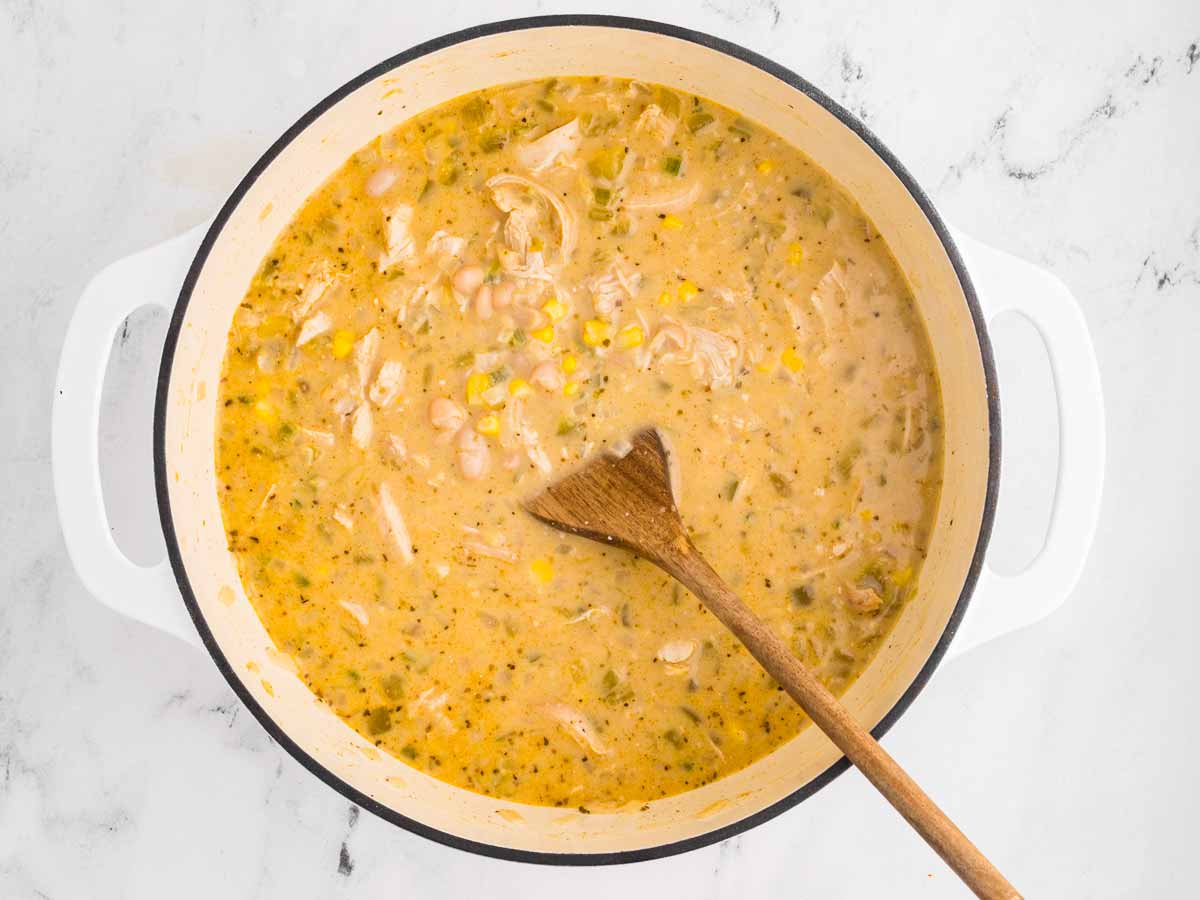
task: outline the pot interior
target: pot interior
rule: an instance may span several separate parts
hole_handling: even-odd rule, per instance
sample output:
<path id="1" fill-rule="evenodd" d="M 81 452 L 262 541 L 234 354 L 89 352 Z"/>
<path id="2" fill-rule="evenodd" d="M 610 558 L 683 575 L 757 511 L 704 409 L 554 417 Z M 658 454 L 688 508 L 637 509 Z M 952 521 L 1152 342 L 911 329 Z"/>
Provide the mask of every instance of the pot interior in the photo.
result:
<path id="1" fill-rule="evenodd" d="M 805 151 L 853 195 L 882 233 L 911 284 L 930 336 L 943 388 L 946 481 L 918 596 L 908 603 L 881 652 L 843 698 L 852 713 L 867 726 L 877 725 L 910 689 L 942 638 L 963 592 L 983 529 L 989 473 L 989 394 L 979 338 L 960 279 L 935 229 L 897 174 L 859 135 L 809 95 L 759 67 L 701 43 L 664 33 L 601 25 L 547 25 L 475 36 L 378 71 L 300 125 L 233 197 L 173 327 L 177 342 L 170 365 L 162 438 L 171 521 L 194 604 L 251 709 L 310 767 L 361 803 L 445 841 L 475 843 L 486 852 L 653 855 L 656 848 L 703 840 L 792 796 L 834 765 L 840 754 L 815 727 L 740 773 L 690 792 L 616 813 L 590 814 L 509 803 L 451 787 L 379 752 L 312 696 L 286 657 L 276 651 L 245 595 L 224 535 L 214 468 L 214 426 L 218 383 L 229 322 L 263 256 L 309 194 L 362 145 L 425 109 L 487 85 L 568 74 L 617 76 L 655 82 L 712 99 L 762 123 Z"/>

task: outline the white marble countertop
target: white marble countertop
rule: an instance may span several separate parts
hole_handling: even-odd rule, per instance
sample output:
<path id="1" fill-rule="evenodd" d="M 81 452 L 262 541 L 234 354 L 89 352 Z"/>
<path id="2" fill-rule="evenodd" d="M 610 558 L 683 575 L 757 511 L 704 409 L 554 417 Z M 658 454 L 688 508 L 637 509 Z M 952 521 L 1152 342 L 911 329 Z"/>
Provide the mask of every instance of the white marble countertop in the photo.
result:
<path id="1" fill-rule="evenodd" d="M 546 2 L 363 3 L 353 13 L 335 2 L 8 2 L 0 5 L 0 386 L 4 497 L 0 518 L 0 895 L 6 898 L 499 897 L 962 897 L 955 878 L 853 772 L 780 818 L 721 845 L 663 861 L 589 871 L 524 866 L 473 857 L 417 838 L 355 809 L 293 762 L 239 706 L 209 659 L 164 635 L 119 618 L 90 599 L 69 566 L 56 520 L 49 466 L 48 408 L 62 335 L 83 284 L 100 266 L 208 217 L 262 150 L 319 97 L 375 62 L 426 38 L 484 20 L 564 10 Z M 1200 615 L 1191 514 L 1200 502 L 1194 360 L 1200 329 L 1200 6 L 1187 0 L 1135 4 L 1019 1 L 980 8 L 920 0 L 881 16 L 872 0 L 796 5 L 766 0 L 592 4 L 587 10 L 649 16 L 713 32 L 795 68 L 865 119 L 962 229 L 1053 269 L 1076 291 L 1094 333 L 1110 415 L 1108 481 L 1098 541 L 1078 590 L 1052 618 L 945 665 L 885 742 L 1030 897 L 1173 897 L 1187 894 L 1200 790 L 1195 754 Z M 148 563 L 163 552 L 152 503 L 147 408 L 166 318 L 146 310 L 118 338 L 103 435 L 115 531 L 133 555 Z M 1002 507 L 995 554 L 1014 559 L 1030 548 L 1020 517 L 1045 502 L 1033 473 Z M 1014 326 L 998 336 L 1001 370 L 1038 370 Z"/>

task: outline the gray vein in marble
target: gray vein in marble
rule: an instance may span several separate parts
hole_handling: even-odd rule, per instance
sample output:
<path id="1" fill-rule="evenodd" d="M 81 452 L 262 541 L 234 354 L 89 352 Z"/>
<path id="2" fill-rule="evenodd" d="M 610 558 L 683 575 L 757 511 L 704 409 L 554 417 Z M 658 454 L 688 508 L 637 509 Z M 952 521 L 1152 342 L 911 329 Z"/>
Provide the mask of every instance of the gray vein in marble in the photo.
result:
<path id="1" fill-rule="evenodd" d="M 705 0 L 703 8 L 713 12 L 732 24 L 743 25 L 765 14 L 772 28 L 778 26 L 781 20 L 781 8 L 778 0 L 740 0 L 730 3 L 719 3 L 714 0 Z"/>
<path id="2" fill-rule="evenodd" d="M 1152 283 L 1158 292 L 1181 286 L 1185 284 L 1200 285 L 1200 220 L 1189 235 L 1186 245 L 1193 260 L 1182 260 L 1171 262 L 1159 262 L 1158 252 L 1152 252 L 1143 259 L 1142 266 L 1134 283 L 1135 288 L 1145 281 Z"/>
<path id="3" fill-rule="evenodd" d="M 1142 90 L 1162 84 L 1167 74 L 1163 72 L 1164 60 L 1162 56 L 1152 56 L 1148 62 L 1140 53 L 1123 71 L 1117 83 L 1107 88 L 1100 100 L 1073 124 L 1064 129 L 1059 151 L 1052 156 L 1039 162 L 1020 161 L 1008 138 L 1013 117 L 1017 114 L 1012 105 L 1007 106 L 993 121 L 985 138 L 965 157 L 948 169 L 941 181 L 942 188 L 961 180 L 965 173 L 994 159 L 1005 176 L 1019 182 L 1032 182 L 1052 173 L 1082 145 L 1101 132 L 1108 121 L 1125 114 L 1140 105 Z M 1178 59 L 1183 76 L 1190 75 L 1195 64 L 1197 45 L 1194 41 Z"/>
<path id="4" fill-rule="evenodd" d="M 359 819 L 360 811 L 356 805 L 351 805 L 348 810 L 347 821 L 347 830 L 340 846 L 337 867 L 337 874 L 347 878 L 353 874 L 354 868 L 354 863 L 349 851 L 349 840 Z"/>

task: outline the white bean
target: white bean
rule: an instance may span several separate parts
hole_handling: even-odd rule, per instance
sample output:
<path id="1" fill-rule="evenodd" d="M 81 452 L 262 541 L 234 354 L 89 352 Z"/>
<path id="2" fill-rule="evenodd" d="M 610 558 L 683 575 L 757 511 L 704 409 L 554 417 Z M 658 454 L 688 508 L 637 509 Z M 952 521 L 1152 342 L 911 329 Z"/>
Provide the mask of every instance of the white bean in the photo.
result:
<path id="1" fill-rule="evenodd" d="M 505 309 L 511 304 L 514 291 L 514 284 L 509 281 L 501 281 L 493 288 L 492 295 L 492 304 L 495 309 Z"/>
<path id="2" fill-rule="evenodd" d="M 464 427 L 459 433 L 457 438 L 459 467 L 463 477 L 467 480 L 477 480 L 487 473 L 490 463 L 490 453 L 486 440 L 469 427 Z"/>
<path id="3" fill-rule="evenodd" d="M 530 382 L 552 392 L 560 390 L 564 383 L 564 377 L 559 366 L 556 362 L 547 360 L 540 363 L 532 369 L 530 376 Z"/>
<path id="4" fill-rule="evenodd" d="M 466 413 L 458 404 L 449 399 L 439 397 L 431 401 L 429 408 L 429 418 L 433 427 L 443 431 L 449 431 L 456 430 L 462 427 L 466 420 Z"/>
<path id="5" fill-rule="evenodd" d="M 494 294 L 492 286 L 487 284 L 482 284 L 475 294 L 474 303 L 475 314 L 482 320 L 487 320 L 491 318 L 493 311 L 493 304 Z"/>
<path id="6" fill-rule="evenodd" d="M 452 280 L 452 286 L 457 293 L 466 297 L 470 296 L 480 287 L 484 279 L 484 270 L 479 265 L 465 265 L 458 269 Z"/>
<path id="7" fill-rule="evenodd" d="M 542 327 L 550 322 L 549 317 L 544 313 L 534 308 L 526 306 L 516 306 L 512 314 L 516 323 L 529 332 Z"/>

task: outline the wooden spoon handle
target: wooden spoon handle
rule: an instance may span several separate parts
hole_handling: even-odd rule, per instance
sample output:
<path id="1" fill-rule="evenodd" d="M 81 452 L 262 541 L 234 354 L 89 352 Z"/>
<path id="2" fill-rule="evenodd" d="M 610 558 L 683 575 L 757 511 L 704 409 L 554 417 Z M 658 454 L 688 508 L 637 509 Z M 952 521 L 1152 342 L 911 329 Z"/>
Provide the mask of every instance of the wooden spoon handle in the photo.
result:
<path id="1" fill-rule="evenodd" d="M 1021 895 L 995 867 L 805 666 L 795 657 L 784 642 L 735 595 L 690 543 L 682 539 L 668 556 L 657 561 L 662 567 L 689 588 L 733 633 L 844 754 L 862 772 L 977 896 L 986 900 L 1020 900 Z"/>

